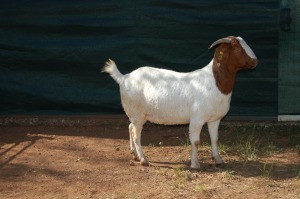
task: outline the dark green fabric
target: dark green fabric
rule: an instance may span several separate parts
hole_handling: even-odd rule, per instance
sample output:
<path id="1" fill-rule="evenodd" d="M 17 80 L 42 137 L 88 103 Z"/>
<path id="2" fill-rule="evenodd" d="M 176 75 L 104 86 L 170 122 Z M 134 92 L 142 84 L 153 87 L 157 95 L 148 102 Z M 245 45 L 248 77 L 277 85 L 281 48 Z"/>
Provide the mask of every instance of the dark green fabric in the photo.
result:
<path id="1" fill-rule="evenodd" d="M 279 114 L 300 114 L 300 51 L 300 1 L 296 0 L 290 0 L 289 5 L 285 5 L 291 9 L 291 17 L 292 21 L 289 32 L 280 31 L 279 50 L 280 55 L 279 68 Z"/>
<path id="2" fill-rule="evenodd" d="M 253 71 L 246 71 L 239 74 L 234 90 L 230 115 L 237 116 L 277 116 L 277 84 L 278 46 L 278 1 L 272 0 L 261 1 L 257 0 L 233 0 L 223 1 L 219 0 L 189 1 L 184 0 L 114 1 L 9 1 L 0 1 L 0 114 L 99 114 L 122 113 L 118 87 L 112 79 L 104 74 L 100 74 L 100 69 L 107 58 L 114 59 L 122 73 L 127 73 L 142 65 L 148 65 L 186 72 L 203 67 L 211 60 L 214 52 L 207 49 L 215 40 L 228 35 L 242 36 L 255 52 L 259 60 L 259 66 Z"/>

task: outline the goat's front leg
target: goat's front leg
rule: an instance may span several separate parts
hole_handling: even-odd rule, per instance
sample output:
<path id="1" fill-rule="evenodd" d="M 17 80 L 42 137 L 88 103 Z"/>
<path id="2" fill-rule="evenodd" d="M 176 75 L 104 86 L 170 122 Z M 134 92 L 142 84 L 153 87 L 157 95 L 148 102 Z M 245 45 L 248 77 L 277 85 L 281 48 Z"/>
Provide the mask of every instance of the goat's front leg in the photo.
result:
<path id="1" fill-rule="evenodd" d="M 214 159 L 217 167 L 223 167 L 225 166 L 224 162 L 219 154 L 218 147 L 218 130 L 220 122 L 220 120 L 216 120 L 218 121 L 210 122 L 208 124 L 208 128 L 211 141 L 212 149 L 212 159 Z"/>
<path id="2" fill-rule="evenodd" d="M 200 145 L 200 135 L 203 124 L 200 124 L 196 122 L 191 122 L 189 126 L 189 137 L 191 144 L 192 148 L 191 157 L 191 168 L 194 169 L 200 169 L 200 164 L 198 158 L 198 145 Z"/>

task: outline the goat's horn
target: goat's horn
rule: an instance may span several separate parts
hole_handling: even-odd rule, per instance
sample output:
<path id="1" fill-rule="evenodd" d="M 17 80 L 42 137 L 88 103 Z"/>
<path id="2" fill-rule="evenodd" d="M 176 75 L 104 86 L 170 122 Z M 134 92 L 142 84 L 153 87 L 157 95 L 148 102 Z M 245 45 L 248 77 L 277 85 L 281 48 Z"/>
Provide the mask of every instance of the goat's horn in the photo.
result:
<path id="1" fill-rule="evenodd" d="M 216 41 L 208 48 L 210 49 L 219 44 L 224 43 L 231 43 L 232 39 L 233 38 L 228 37 L 224 38 L 223 38 Z"/>

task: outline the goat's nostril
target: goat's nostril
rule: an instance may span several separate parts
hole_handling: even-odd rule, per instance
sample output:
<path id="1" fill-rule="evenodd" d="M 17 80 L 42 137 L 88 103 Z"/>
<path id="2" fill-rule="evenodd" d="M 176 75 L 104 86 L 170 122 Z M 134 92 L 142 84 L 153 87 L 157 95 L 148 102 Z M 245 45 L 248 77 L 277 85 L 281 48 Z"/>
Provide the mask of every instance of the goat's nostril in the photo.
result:
<path id="1" fill-rule="evenodd" d="M 248 63 L 251 68 L 251 69 L 256 67 L 257 65 L 257 59 L 250 59 L 249 63 Z"/>
<path id="2" fill-rule="evenodd" d="M 258 63 L 257 59 L 253 59 L 254 62 L 257 66 L 257 61 Z"/>

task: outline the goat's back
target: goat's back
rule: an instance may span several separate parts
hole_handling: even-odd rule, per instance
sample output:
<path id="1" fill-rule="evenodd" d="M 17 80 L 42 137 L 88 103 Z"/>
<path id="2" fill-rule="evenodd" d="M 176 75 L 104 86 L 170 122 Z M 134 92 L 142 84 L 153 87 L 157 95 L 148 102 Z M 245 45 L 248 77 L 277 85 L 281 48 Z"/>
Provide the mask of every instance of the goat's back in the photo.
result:
<path id="1" fill-rule="evenodd" d="M 121 99 L 124 110 L 130 119 L 140 120 L 141 117 L 145 121 L 149 121 L 160 124 L 184 124 L 189 123 L 191 115 L 196 114 L 207 116 L 207 112 L 217 113 L 214 100 L 220 101 L 219 95 L 221 94 L 216 87 L 211 67 L 208 66 L 198 70 L 188 73 L 180 73 L 168 70 L 149 67 L 142 67 L 124 76 L 124 80 L 120 87 Z M 212 96 L 216 96 L 213 100 Z"/>

